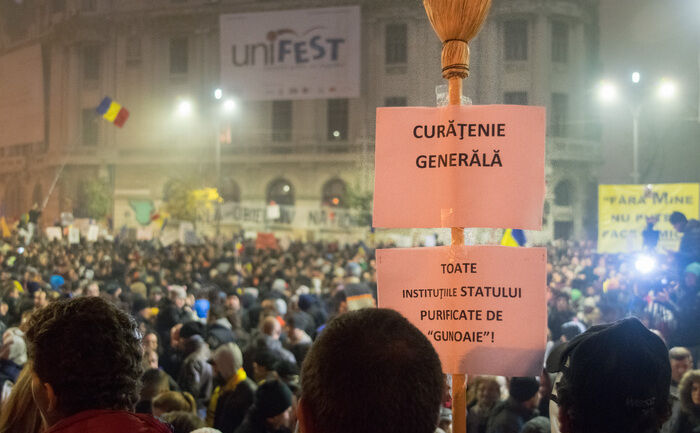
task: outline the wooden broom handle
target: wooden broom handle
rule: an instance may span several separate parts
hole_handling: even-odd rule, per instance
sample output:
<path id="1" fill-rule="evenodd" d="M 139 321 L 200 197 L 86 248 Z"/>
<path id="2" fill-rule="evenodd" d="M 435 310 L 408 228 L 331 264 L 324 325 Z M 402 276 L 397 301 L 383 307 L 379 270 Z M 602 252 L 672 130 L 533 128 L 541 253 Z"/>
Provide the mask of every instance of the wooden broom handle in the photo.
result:
<path id="1" fill-rule="evenodd" d="M 452 406 L 453 422 L 452 429 L 453 433 L 466 433 L 466 409 L 467 405 L 466 398 L 466 382 L 467 376 L 464 374 L 452 374 Z M 451 77 L 448 82 L 449 105 L 461 105 L 463 79 L 459 77 Z M 451 246 L 464 245 L 464 228 L 453 227 L 451 230 Z"/>

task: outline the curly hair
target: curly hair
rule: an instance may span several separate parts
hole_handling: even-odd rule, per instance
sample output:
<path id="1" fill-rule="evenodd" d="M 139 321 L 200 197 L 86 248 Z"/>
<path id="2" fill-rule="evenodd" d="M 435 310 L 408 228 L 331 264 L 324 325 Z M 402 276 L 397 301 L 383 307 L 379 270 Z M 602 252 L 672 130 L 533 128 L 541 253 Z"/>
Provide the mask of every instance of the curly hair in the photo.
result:
<path id="1" fill-rule="evenodd" d="M 69 416 L 85 410 L 96 409 L 131 410 L 138 399 L 139 379 L 142 375 L 140 336 L 135 321 L 115 306 L 97 296 L 55 302 L 35 312 L 28 321 L 26 335 L 29 357 L 33 364 L 33 370 L 43 383 L 49 383 L 58 397 L 57 411 L 64 416 Z"/>
<path id="2" fill-rule="evenodd" d="M 691 394 L 693 385 L 695 383 L 700 383 L 700 369 L 695 370 L 690 370 L 685 373 L 682 378 L 679 385 L 679 394 L 681 406 L 681 409 L 689 415 L 695 420 L 700 420 L 700 406 L 693 403 Z"/>

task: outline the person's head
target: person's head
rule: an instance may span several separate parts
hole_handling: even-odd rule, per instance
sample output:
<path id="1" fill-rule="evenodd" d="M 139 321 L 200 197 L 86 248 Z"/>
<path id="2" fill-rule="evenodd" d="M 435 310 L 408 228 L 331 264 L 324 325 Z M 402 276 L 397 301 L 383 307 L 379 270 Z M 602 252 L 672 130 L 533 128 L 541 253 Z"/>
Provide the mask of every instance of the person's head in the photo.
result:
<path id="1" fill-rule="evenodd" d="M 254 402 L 250 410 L 252 417 L 265 424 L 267 428 L 271 431 L 279 430 L 283 427 L 289 427 L 291 417 L 292 401 L 292 394 L 289 388 L 285 384 L 278 380 L 270 380 L 259 386 L 255 393 Z"/>
<path id="2" fill-rule="evenodd" d="M 270 350 L 266 348 L 262 348 L 256 352 L 253 362 L 253 366 L 254 378 L 257 383 L 268 378 L 270 374 L 276 371 L 276 366 L 279 360 L 279 358 Z"/>
<path id="3" fill-rule="evenodd" d="M 35 292 L 33 296 L 34 302 L 34 307 L 38 309 L 41 308 L 46 307 L 48 304 L 47 293 L 42 289 L 40 289 Z"/>
<path id="4" fill-rule="evenodd" d="M 149 332 L 143 337 L 142 341 L 142 345 L 145 351 L 151 351 L 158 352 L 158 335 L 154 332 Z"/>
<path id="5" fill-rule="evenodd" d="M 178 286 L 173 286 L 168 289 L 170 290 L 169 294 L 170 298 L 178 308 L 183 308 L 185 305 L 187 297 L 187 293 L 184 287 Z"/>
<path id="6" fill-rule="evenodd" d="M 684 273 L 684 282 L 686 289 L 691 290 L 696 290 L 698 286 L 698 281 L 700 281 L 700 262 L 693 262 L 686 266 Z"/>
<path id="7" fill-rule="evenodd" d="M 594 326 L 568 343 L 562 344 L 554 349 L 547 360 L 547 372 L 558 374 L 552 393 L 550 409 L 553 424 L 559 423 L 561 433 L 610 433 L 624 431 L 632 431 L 640 433 L 656 432 L 670 415 L 669 393 L 671 374 L 668 352 L 662 340 L 648 329 L 636 318 L 627 318 L 611 324 Z"/>
<path id="8" fill-rule="evenodd" d="M 555 304 L 556 310 L 561 312 L 566 311 L 569 309 L 569 299 L 568 295 L 564 294 L 560 294 L 556 296 Z"/>
<path id="9" fill-rule="evenodd" d="M 85 294 L 86 297 L 99 297 L 100 295 L 100 291 L 98 283 L 94 282 L 91 282 L 87 287 Z"/>
<path id="10" fill-rule="evenodd" d="M 397 312 L 386 309 L 364 309 L 341 315 L 330 322 L 312 346 L 302 366 L 301 381 L 302 389 L 298 412 L 300 431 L 304 433 L 398 432 L 405 433 L 433 433 L 437 424 L 444 384 L 440 359 L 429 341 L 420 331 Z"/>
<path id="11" fill-rule="evenodd" d="M 676 231 L 683 232 L 687 223 L 687 219 L 685 215 L 679 211 L 675 211 L 669 216 L 669 221 Z"/>
<path id="12" fill-rule="evenodd" d="M 4 402 L 0 411 L 0 433 L 38 433 L 44 430 L 44 424 L 38 408 L 33 399 L 32 392 L 32 373 L 31 366 L 26 365 L 20 373 L 13 387 L 7 400 Z"/>
<path id="13" fill-rule="evenodd" d="M 196 413 L 197 405 L 192 395 L 188 392 L 166 391 L 154 397 L 151 404 L 153 416 L 158 417 L 162 416 L 165 413 L 177 411 L 183 411 L 192 413 Z"/>
<path id="14" fill-rule="evenodd" d="M 688 370 L 682 378 L 679 387 L 679 394 L 682 410 L 689 414 L 693 415 L 696 418 L 700 418 L 700 370 Z"/>
<path id="15" fill-rule="evenodd" d="M 692 368 L 693 362 L 691 351 L 684 347 L 672 347 L 669 352 L 669 356 L 671 371 L 672 382 L 679 383 L 684 374 L 690 369 Z"/>
<path id="16" fill-rule="evenodd" d="M 173 427 L 173 433 L 189 433 L 199 428 L 205 427 L 205 422 L 193 413 L 184 411 L 175 411 L 163 414 L 161 418 Z"/>
<path id="17" fill-rule="evenodd" d="M 145 401 L 151 401 L 156 396 L 162 393 L 169 391 L 169 379 L 166 373 L 156 368 L 151 368 L 144 372 L 141 378 L 142 387 L 140 393 L 140 400 Z"/>
<path id="18" fill-rule="evenodd" d="M 225 307 L 228 309 L 235 311 L 240 311 L 241 307 L 240 299 L 238 294 L 232 291 L 232 292 L 227 293 L 225 301 Z"/>
<path id="19" fill-rule="evenodd" d="M 509 387 L 509 393 L 512 399 L 516 401 L 525 408 L 530 409 L 536 408 L 539 403 L 539 392 L 540 384 L 536 377 L 513 377 L 510 382 Z"/>
<path id="20" fill-rule="evenodd" d="M 33 375 L 32 391 L 42 415 L 49 426 L 64 418 L 85 410 L 98 409 L 131 410 L 138 398 L 138 387 L 141 374 L 141 350 L 137 325 L 129 316 L 110 303 L 100 298 L 92 297 L 58 301 L 36 311 L 28 321 L 26 336 Z"/>
<path id="21" fill-rule="evenodd" d="M 275 339 L 279 339 L 282 330 L 281 325 L 277 319 L 273 316 L 265 317 L 260 326 L 261 332 Z"/>
<path id="22" fill-rule="evenodd" d="M 149 350 L 145 350 L 143 354 L 142 365 L 144 369 L 159 369 L 159 354 L 155 351 Z"/>
<path id="23" fill-rule="evenodd" d="M 484 407 L 492 407 L 500 398 L 500 385 L 494 376 L 481 376 L 476 389 L 476 394 L 477 404 Z"/>
<path id="24" fill-rule="evenodd" d="M 232 378 L 241 367 L 242 369 L 243 359 L 242 354 L 240 349 L 235 343 L 227 343 L 216 349 L 211 361 L 215 377 L 220 381 L 225 383 Z"/>

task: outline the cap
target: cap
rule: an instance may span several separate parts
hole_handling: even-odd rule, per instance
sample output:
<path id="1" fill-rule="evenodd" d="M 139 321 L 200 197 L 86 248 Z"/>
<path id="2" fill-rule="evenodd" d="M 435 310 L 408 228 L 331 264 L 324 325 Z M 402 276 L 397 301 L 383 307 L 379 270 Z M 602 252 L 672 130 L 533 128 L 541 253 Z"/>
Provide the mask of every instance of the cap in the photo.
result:
<path id="1" fill-rule="evenodd" d="M 559 372 L 563 373 L 562 381 L 570 387 L 578 402 L 592 406 L 586 409 L 591 413 L 617 413 L 632 417 L 651 413 L 657 407 L 666 404 L 670 385 L 671 372 L 667 349 L 661 339 L 650 331 L 636 318 L 627 318 L 610 324 L 594 326 L 572 340 L 553 349 L 546 362 L 546 370 L 551 373 Z"/>
<path id="2" fill-rule="evenodd" d="M 204 336 L 206 332 L 205 325 L 199 322 L 195 321 L 190 321 L 183 324 L 180 330 L 180 338 L 188 338 L 194 335 Z"/>
<path id="3" fill-rule="evenodd" d="M 283 383 L 277 380 L 265 381 L 257 390 L 255 394 L 254 403 L 255 407 L 258 412 L 264 419 L 276 416 L 287 410 L 292 404 L 292 394 L 289 388 Z"/>

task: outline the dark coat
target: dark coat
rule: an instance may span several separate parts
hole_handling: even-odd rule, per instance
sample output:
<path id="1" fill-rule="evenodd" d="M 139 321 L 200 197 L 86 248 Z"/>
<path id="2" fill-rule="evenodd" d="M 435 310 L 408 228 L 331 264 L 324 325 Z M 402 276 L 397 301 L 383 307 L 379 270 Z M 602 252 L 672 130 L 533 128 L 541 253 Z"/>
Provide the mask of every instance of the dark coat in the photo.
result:
<path id="1" fill-rule="evenodd" d="M 493 408 L 487 426 L 486 433 L 519 433 L 526 422 L 538 415 L 539 411 L 525 408 L 518 402 L 511 397 L 507 400 L 499 403 Z"/>
<path id="2" fill-rule="evenodd" d="M 248 379 L 238 384 L 233 390 L 224 392 L 218 399 L 214 420 L 213 427 L 219 430 L 223 433 L 233 433 L 242 423 L 248 410 L 253 403 L 255 391 L 257 387 L 252 380 Z"/>
<path id="3" fill-rule="evenodd" d="M 695 261 L 700 261 L 700 222 L 695 219 L 689 219 L 686 224 L 680 243 L 677 255 L 677 260 L 682 272 L 687 265 Z"/>
<path id="4" fill-rule="evenodd" d="M 243 422 L 235 431 L 235 433 L 290 433 L 290 430 L 286 429 L 283 429 L 275 431 L 268 428 L 265 423 L 265 420 L 255 415 L 255 411 L 251 408 L 248 412 Z"/>
<path id="5" fill-rule="evenodd" d="M 243 353 L 243 367 L 249 377 L 254 377 L 253 363 L 259 351 L 268 350 L 274 354 L 278 360 L 282 360 L 296 363 L 296 359 L 292 353 L 282 347 L 282 345 L 280 341 L 264 334 L 259 334 L 248 346 Z"/>
<path id="6" fill-rule="evenodd" d="M 9 381 L 15 383 L 20 372 L 23 367 L 10 360 L 2 359 L 0 362 L 0 387 L 5 381 Z"/>
<path id="7" fill-rule="evenodd" d="M 188 339 L 187 345 L 194 345 L 197 349 L 189 351 L 180 369 L 178 376 L 177 382 L 181 390 L 191 393 L 194 397 L 197 403 L 199 409 L 203 409 L 212 392 L 213 386 L 213 370 L 211 364 L 207 363 L 210 357 L 210 352 L 199 334 Z"/>

